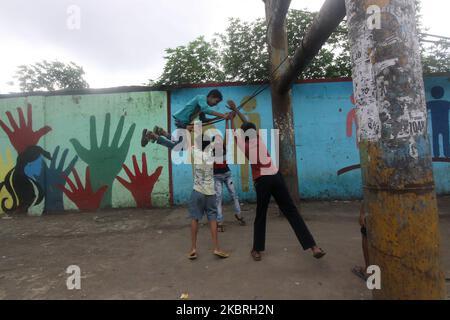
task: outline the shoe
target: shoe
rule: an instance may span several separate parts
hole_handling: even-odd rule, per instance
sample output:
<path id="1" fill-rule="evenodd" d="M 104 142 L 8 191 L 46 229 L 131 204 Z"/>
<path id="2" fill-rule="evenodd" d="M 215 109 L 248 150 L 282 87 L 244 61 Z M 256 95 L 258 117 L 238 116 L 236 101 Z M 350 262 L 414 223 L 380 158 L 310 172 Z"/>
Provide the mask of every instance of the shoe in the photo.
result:
<path id="1" fill-rule="evenodd" d="M 155 126 L 153 130 L 153 134 L 154 133 L 159 136 L 164 136 L 168 138 L 169 139 L 171 139 L 171 136 L 168 135 L 163 128 L 156 126 Z"/>
<path id="2" fill-rule="evenodd" d="M 142 147 L 146 147 L 148 145 L 149 141 L 147 137 L 147 129 L 144 129 L 142 133 L 141 141 L 141 145 Z"/>
<path id="3" fill-rule="evenodd" d="M 159 136 L 154 133 L 151 131 L 150 130 L 147 134 L 147 139 L 152 143 L 158 142 L 157 141 L 159 137 Z"/>

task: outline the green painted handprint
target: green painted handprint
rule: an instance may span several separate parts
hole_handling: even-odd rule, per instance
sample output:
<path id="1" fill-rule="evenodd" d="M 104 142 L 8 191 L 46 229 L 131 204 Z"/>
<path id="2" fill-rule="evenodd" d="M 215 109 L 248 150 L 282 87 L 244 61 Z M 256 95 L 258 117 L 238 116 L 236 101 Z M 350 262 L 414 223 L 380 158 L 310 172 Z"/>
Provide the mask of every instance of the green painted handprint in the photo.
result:
<path id="1" fill-rule="evenodd" d="M 121 170 L 129 151 L 130 143 L 135 130 L 136 125 L 134 123 L 129 129 L 124 140 L 119 147 L 119 143 L 123 132 L 125 117 L 121 117 L 112 141 L 110 145 L 110 134 L 111 116 L 108 112 L 106 116 L 102 139 L 99 147 L 98 144 L 95 116 L 91 116 L 90 121 L 90 150 L 84 148 L 76 138 L 70 140 L 80 158 L 90 167 L 92 188 L 96 190 L 103 186 L 109 186 L 101 203 L 101 208 L 107 208 L 112 206 L 112 185 L 116 177 Z"/>

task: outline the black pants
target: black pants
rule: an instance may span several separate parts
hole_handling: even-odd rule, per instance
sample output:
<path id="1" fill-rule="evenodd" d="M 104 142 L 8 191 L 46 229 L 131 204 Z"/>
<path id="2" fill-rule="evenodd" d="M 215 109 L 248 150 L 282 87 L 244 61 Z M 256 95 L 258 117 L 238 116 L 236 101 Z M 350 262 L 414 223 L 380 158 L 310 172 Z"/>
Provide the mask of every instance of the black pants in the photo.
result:
<path id="1" fill-rule="evenodd" d="M 255 187 L 257 195 L 257 207 L 256 216 L 254 224 L 254 240 L 253 249 L 257 251 L 265 251 L 266 224 L 267 212 L 271 197 L 273 196 L 278 206 L 289 222 L 304 250 L 312 249 L 316 244 L 303 219 L 300 215 L 290 195 L 281 173 L 271 176 L 262 176 L 255 181 Z"/>

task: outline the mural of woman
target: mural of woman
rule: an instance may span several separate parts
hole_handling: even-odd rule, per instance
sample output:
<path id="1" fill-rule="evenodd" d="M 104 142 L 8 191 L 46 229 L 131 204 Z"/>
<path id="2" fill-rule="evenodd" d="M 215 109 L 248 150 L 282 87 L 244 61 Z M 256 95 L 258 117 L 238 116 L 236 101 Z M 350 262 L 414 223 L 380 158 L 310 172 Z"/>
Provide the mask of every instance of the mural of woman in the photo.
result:
<path id="1" fill-rule="evenodd" d="M 30 207 L 40 204 L 44 198 L 44 193 L 41 187 L 34 179 L 27 175 L 25 171 L 27 165 L 36 161 L 42 156 L 50 160 L 52 159 L 50 153 L 37 146 L 32 146 L 27 148 L 24 152 L 20 153 L 17 159 L 16 166 L 6 174 L 4 181 L 0 183 L 0 190 L 5 189 L 10 196 L 1 199 L 0 203 L 2 210 L 6 213 L 27 213 Z M 12 202 L 10 206 L 6 205 Z"/>

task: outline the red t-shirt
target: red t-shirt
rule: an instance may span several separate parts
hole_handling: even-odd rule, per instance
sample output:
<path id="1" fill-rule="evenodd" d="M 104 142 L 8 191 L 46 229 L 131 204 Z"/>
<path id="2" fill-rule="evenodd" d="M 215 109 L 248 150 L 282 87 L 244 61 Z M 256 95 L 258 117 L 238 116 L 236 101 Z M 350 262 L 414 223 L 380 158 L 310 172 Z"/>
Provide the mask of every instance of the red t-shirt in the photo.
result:
<path id="1" fill-rule="evenodd" d="M 237 143 L 239 147 L 244 153 L 247 159 L 249 159 L 251 165 L 252 173 L 253 180 L 255 181 L 262 176 L 269 176 L 274 175 L 278 173 L 278 169 L 273 163 L 269 153 L 265 144 L 262 140 L 258 134 L 256 139 L 246 139 L 245 143 L 242 143 L 242 139 L 235 138 Z"/>
<path id="2" fill-rule="evenodd" d="M 214 162 L 214 174 L 222 174 L 226 173 L 230 171 L 230 167 L 229 169 L 227 162 L 226 164 L 226 160 L 224 160 L 222 164 L 221 164 Z"/>
<path id="3" fill-rule="evenodd" d="M 214 170 L 214 174 L 223 174 L 229 172 L 230 170 L 226 161 L 226 150 L 224 147 L 222 159 L 221 163 L 214 162 L 213 166 Z"/>

